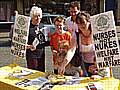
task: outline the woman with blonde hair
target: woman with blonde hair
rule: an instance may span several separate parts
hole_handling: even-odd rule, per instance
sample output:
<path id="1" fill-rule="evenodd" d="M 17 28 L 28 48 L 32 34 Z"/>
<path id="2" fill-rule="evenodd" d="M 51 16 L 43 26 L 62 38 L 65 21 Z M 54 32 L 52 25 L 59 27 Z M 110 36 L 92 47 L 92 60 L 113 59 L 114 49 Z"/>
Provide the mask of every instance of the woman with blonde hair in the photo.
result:
<path id="1" fill-rule="evenodd" d="M 28 39 L 28 43 L 26 53 L 27 66 L 28 68 L 38 70 L 44 72 L 45 70 L 45 46 L 50 45 L 45 41 L 45 37 L 44 35 L 40 30 L 39 25 L 42 18 L 42 12 L 41 8 L 37 7 L 38 6 L 33 6 L 31 9 L 30 13 L 31 21 L 30 26 Z"/>

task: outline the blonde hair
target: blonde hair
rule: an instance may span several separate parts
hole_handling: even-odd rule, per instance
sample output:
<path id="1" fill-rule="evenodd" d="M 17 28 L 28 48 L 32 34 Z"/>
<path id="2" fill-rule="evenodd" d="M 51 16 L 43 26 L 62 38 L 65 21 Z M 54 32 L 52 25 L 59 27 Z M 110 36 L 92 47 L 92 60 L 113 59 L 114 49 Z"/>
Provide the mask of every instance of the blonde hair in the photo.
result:
<path id="1" fill-rule="evenodd" d="M 30 15 L 31 19 L 34 15 L 40 15 L 40 18 L 42 18 L 42 9 L 37 7 L 38 6 L 34 6 L 31 8 Z"/>

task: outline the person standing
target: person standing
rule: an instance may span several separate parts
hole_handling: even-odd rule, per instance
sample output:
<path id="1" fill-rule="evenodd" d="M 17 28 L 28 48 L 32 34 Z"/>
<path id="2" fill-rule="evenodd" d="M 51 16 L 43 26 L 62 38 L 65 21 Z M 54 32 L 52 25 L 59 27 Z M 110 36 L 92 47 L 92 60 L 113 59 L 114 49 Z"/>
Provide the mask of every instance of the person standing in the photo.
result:
<path id="1" fill-rule="evenodd" d="M 13 15 L 11 15 L 10 21 L 13 22 L 15 22 L 15 19 L 18 14 L 18 11 L 16 9 L 13 13 Z"/>
<path id="2" fill-rule="evenodd" d="M 50 44 L 53 55 L 54 71 L 55 74 L 59 74 L 61 75 L 65 74 L 66 75 L 71 75 L 70 71 L 75 74 L 74 75 L 74 77 L 76 73 L 77 75 L 77 70 L 79 74 L 79 70 L 72 67 L 71 68 L 69 62 L 70 62 L 75 52 L 76 48 L 76 42 L 75 44 L 74 39 L 69 31 L 66 31 L 63 29 L 64 25 L 64 18 L 60 16 L 59 16 L 57 17 L 56 17 L 54 21 L 55 27 L 55 33 L 53 33 L 50 37 Z"/>
<path id="3" fill-rule="evenodd" d="M 80 3 L 77 1 L 72 1 L 70 4 L 70 8 L 69 13 L 70 11 L 70 16 L 67 18 L 66 19 L 65 23 L 67 30 L 71 32 L 73 36 L 75 35 L 75 31 L 78 32 L 78 28 L 76 22 L 76 16 L 80 11 Z"/>
<path id="4" fill-rule="evenodd" d="M 18 11 L 16 9 L 13 14 L 12 16 L 11 14 L 10 22 L 16 23 L 15 22 L 16 16 L 18 15 Z M 11 28 L 9 33 L 10 41 L 11 42 L 13 35 L 14 24 L 10 26 L 12 27 Z"/>
<path id="5" fill-rule="evenodd" d="M 92 37 L 92 31 L 90 21 L 90 14 L 84 11 L 81 11 L 81 12 L 77 14 L 76 18 L 76 22 L 78 26 L 79 35 L 79 39 L 80 51 L 82 54 L 82 58 L 84 62 L 86 70 L 87 70 L 88 76 L 92 76 L 90 75 L 95 74 L 95 72 L 93 73 L 94 72 L 91 73 L 90 67 L 94 65 L 95 65 L 96 61 L 95 63 L 96 59 L 95 61 L 95 51 L 93 42 Z M 97 68 L 96 69 L 97 71 Z"/>
<path id="6" fill-rule="evenodd" d="M 49 45 L 48 44 L 45 40 L 45 36 L 44 35 L 40 30 L 39 25 L 42 18 L 42 12 L 41 8 L 37 7 L 38 6 L 33 6 L 31 9 L 30 14 L 31 20 L 29 32 L 27 47 L 26 54 L 27 66 L 29 69 L 33 69 L 38 70 L 44 72 L 45 70 L 45 46 Z"/>
<path id="7" fill-rule="evenodd" d="M 78 38 L 77 38 L 79 34 L 78 31 L 78 27 L 76 23 L 76 17 L 77 15 L 80 11 L 80 2 L 76 1 L 72 1 L 70 4 L 69 10 L 70 8 L 69 13 L 70 11 L 70 15 L 67 19 L 66 17 L 65 25 L 68 31 L 72 34 L 72 38 L 74 38 L 74 39 L 73 43 L 78 42 Z M 77 68 L 80 68 L 81 67 L 80 63 L 79 65 L 75 65 L 76 61 L 77 61 L 79 61 L 76 63 L 78 63 L 82 62 L 78 60 L 80 56 L 81 55 L 77 56 L 79 55 L 75 53 L 73 58 L 72 59 L 70 63 L 71 63 L 71 65 Z M 78 43 L 76 43 L 76 51 L 75 52 L 79 51 L 78 50 Z M 81 70 L 80 76 L 83 76 L 83 71 Z M 75 58 L 76 56 L 78 58 Z M 76 60 L 75 62 L 74 59 Z"/>

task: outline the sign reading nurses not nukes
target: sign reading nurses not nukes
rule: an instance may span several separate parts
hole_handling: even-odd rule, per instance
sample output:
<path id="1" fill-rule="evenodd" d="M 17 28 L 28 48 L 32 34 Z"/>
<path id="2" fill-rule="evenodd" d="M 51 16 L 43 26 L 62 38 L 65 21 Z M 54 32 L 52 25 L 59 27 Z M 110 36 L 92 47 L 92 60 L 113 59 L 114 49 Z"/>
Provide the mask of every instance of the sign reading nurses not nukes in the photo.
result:
<path id="1" fill-rule="evenodd" d="M 26 16 L 21 15 L 17 15 L 16 18 L 13 31 L 12 43 L 11 48 L 11 53 L 16 56 L 20 57 L 25 58 L 26 52 L 26 46 L 28 39 L 29 30 L 30 18 Z"/>
<path id="2" fill-rule="evenodd" d="M 118 40 L 116 30 L 113 14 L 113 12 L 111 11 L 107 11 L 109 12 L 102 13 L 97 15 L 91 16 L 90 22 L 91 20 L 91 25 L 93 32 L 93 38 L 95 50 L 96 59 L 98 67 L 98 68 L 111 67 L 119 66 L 120 64 L 120 54 Z"/>

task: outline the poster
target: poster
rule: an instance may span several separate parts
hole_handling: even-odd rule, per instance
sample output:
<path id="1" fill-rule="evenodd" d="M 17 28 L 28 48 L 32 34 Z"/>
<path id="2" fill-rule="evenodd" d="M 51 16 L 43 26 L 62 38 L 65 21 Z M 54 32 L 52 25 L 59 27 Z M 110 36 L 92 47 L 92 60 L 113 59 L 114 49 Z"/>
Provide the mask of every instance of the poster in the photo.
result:
<path id="1" fill-rule="evenodd" d="M 95 50 L 96 59 L 98 68 L 111 67 L 113 67 L 120 66 L 120 55 L 118 40 L 116 31 L 116 27 L 115 25 L 113 13 L 112 11 L 108 11 L 108 12 L 103 13 L 92 16 L 91 17 L 90 22 L 91 20 L 91 25 L 93 32 L 93 39 Z"/>
<path id="2" fill-rule="evenodd" d="M 26 54 L 26 45 L 28 40 L 29 28 L 30 22 L 30 18 L 26 16 L 22 15 L 17 15 L 14 26 L 13 33 L 12 41 L 11 48 L 11 53 L 16 56 L 23 58 L 25 58 Z"/>

